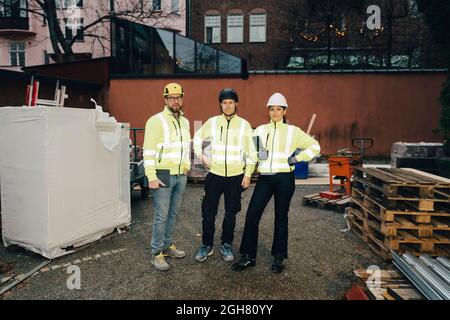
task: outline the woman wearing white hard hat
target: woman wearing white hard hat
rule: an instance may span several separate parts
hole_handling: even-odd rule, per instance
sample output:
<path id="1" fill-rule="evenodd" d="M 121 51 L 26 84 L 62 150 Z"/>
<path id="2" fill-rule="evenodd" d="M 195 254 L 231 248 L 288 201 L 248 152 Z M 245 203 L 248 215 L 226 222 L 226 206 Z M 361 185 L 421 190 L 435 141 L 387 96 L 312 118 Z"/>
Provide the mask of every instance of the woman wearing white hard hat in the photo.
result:
<path id="1" fill-rule="evenodd" d="M 284 120 L 286 115 L 288 106 L 286 98 L 280 93 L 275 93 L 269 99 L 267 105 L 270 118 L 270 123 L 258 127 L 255 131 L 255 137 L 258 161 L 257 170 L 260 174 L 247 211 L 244 232 L 240 248 L 241 259 L 231 267 L 235 271 L 242 271 L 251 266 L 255 266 L 256 262 L 259 222 L 270 199 L 274 196 L 275 208 L 275 222 L 273 242 L 271 253 L 273 257 L 272 270 L 275 274 L 284 270 L 283 260 L 288 257 L 288 213 L 291 200 L 295 190 L 295 180 L 294 175 L 295 163 L 301 161 L 310 161 L 320 153 L 320 146 L 318 142 L 299 128 L 295 126 L 286 124 Z"/>

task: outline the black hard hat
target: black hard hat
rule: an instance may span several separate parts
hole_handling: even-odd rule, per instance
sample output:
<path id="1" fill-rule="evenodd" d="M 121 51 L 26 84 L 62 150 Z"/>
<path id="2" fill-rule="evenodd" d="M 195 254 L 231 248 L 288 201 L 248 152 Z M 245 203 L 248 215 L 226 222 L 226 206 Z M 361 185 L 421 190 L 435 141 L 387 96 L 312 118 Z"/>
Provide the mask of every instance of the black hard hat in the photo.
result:
<path id="1" fill-rule="evenodd" d="M 219 94 L 219 102 L 221 103 L 223 100 L 228 99 L 232 99 L 236 102 L 238 102 L 238 96 L 237 91 L 231 88 L 225 88 L 224 90 L 223 88 Z"/>

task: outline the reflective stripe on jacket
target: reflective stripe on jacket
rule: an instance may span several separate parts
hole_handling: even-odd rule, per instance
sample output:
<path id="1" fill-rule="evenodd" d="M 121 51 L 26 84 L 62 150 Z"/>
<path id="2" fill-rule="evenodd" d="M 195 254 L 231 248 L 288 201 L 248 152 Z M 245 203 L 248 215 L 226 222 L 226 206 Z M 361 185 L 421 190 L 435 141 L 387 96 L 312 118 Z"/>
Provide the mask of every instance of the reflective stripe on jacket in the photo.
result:
<path id="1" fill-rule="evenodd" d="M 236 115 L 229 120 L 222 114 L 211 118 L 195 133 L 194 140 L 194 152 L 197 157 L 201 159 L 203 152 L 202 144 L 204 140 L 210 140 L 211 144 L 211 166 L 210 171 L 215 174 L 220 176 L 229 177 L 239 175 L 245 172 L 245 176 L 250 177 L 255 167 L 255 162 L 250 159 L 249 155 L 254 149 L 252 141 L 252 130 L 248 121 Z"/>
<path id="2" fill-rule="evenodd" d="M 143 150 L 145 174 L 151 182 L 156 179 L 156 169 L 169 169 L 171 175 L 181 174 L 190 169 L 190 130 L 189 121 L 184 117 L 182 112 L 180 112 L 180 117 L 176 118 L 166 106 L 163 111 L 149 118 L 146 124 Z"/>
<path id="3" fill-rule="evenodd" d="M 297 161 L 310 161 L 320 153 L 320 146 L 318 142 L 299 128 L 295 126 L 286 124 L 281 121 L 279 122 L 274 122 L 271 120 L 268 124 L 262 125 L 255 129 L 254 136 L 258 136 L 262 144 L 268 151 L 268 158 L 265 160 L 259 160 L 257 171 L 260 173 L 268 173 L 289 172 L 294 170 L 295 166 L 289 166 L 288 159 L 299 147 L 302 151 L 295 157 Z"/>

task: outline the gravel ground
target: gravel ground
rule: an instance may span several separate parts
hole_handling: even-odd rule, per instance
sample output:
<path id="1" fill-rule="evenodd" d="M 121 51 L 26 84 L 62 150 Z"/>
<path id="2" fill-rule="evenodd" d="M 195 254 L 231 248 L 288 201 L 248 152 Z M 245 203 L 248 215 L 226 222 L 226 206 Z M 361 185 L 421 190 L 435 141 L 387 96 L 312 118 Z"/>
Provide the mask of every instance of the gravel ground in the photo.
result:
<path id="1" fill-rule="evenodd" d="M 172 269 L 166 273 L 156 271 L 150 263 L 150 244 L 153 213 L 150 199 L 146 201 L 140 200 L 138 191 L 132 194 L 132 227 L 127 233 L 114 235 L 67 256 L 56 259 L 48 265 L 49 271 L 37 273 L 3 295 L 0 299 L 170 299 L 197 300 L 220 299 L 272 299 L 276 300 L 323 299 L 342 299 L 344 292 L 356 281 L 353 270 L 375 264 L 385 267 L 382 261 L 352 232 L 343 233 L 339 231 L 347 226 L 342 214 L 302 205 L 302 196 L 325 188 L 314 186 L 297 186 L 291 205 L 289 220 L 289 257 L 286 261 L 286 270 L 281 274 L 270 273 L 271 258 L 270 253 L 273 234 L 273 199 L 269 204 L 260 224 L 259 248 L 256 266 L 238 274 L 230 270 L 231 264 L 222 260 L 219 251 L 221 224 L 223 216 L 223 202 L 216 221 L 215 253 L 203 263 L 196 262 L 193 257 L 201 243 L 201 224 L 200 199 L 203 192 L 203 186 L 190 184 L 187 189 L 180 217 L 175 231 L 175 242 L 178 248 L 187 252 L 187 257 L 180 259 L 168 258 Z M 16 247 L 5 248 L 0 245 L 0 261 L 4 267 L 0 272 L 0 279 L 29 271 L 45 260 L 39 256 Z M 238 215 L 234 245 L 236 253 L 242 236 L 245 214 L 253 190 L 251 186 L 243 195 L 242 212 Z M 66 273 L 68 263 L 75 264 L 80 268 L 81 289 L 68 290 L 67 281 L 71 274 Z"/>

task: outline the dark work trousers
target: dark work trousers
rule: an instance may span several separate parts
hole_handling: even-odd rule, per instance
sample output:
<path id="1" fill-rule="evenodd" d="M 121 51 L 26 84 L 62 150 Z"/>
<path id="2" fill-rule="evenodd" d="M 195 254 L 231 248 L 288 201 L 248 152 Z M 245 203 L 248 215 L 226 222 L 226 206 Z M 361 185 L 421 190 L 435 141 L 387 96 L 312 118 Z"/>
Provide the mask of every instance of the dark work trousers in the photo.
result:
<path id="1" fill-rule="evenodd" d="M 240 248 L 240 254 L 247 254 L 252 258 L 256 258 L 258 241 L 259 223 L 265 209 L 273 194 L 274 195 L 275 205 L 275 210 L 274 233 L 271 253 L 273 256 L 280 255 L 287 259 L 288 229 L 288 213 L 291 200 L 295 190 L 295 180 L 293 172 L 290 173 L 279 173 L 272 175 L 260 175 L 257 182 L 247 211 L 244 232 Z"/>
<path id="2" fill-rule="evenodd" d="M 244 175 L 240 175 L 231 177 L 224 177 L 209 173 L 207 174 L 205 182 L 205 195 L 202 202 L 202 239 L 204 245 L 212 246 L 214 241 L 215 224 L 215 220 L 218 210 L 219 202 L 222 194 L 224 194 L 225 210 L 225 214 L 222 226 L 222 244 L 226 243 L 231 244 L 234 238 L 234 232 L 237 213 L 241 210 L 241 194 L 243 190 L 241 185 Z"/>

